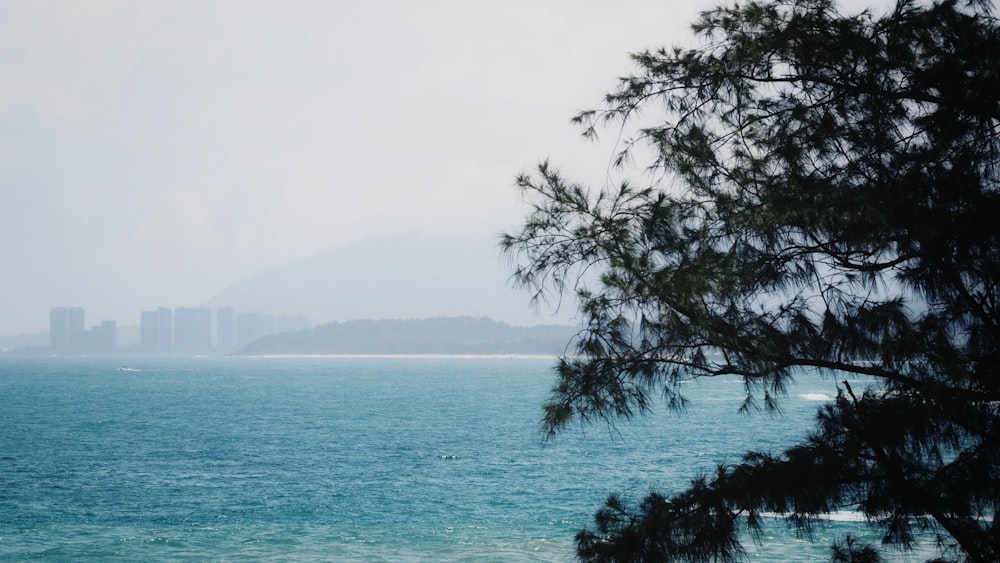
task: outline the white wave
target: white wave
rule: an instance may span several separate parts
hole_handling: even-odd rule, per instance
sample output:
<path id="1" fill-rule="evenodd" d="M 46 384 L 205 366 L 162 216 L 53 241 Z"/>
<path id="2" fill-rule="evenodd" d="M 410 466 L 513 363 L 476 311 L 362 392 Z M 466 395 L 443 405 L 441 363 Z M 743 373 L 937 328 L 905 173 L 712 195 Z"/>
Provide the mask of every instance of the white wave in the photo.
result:
<path id="1" fill-rule="evenodd" d="M 807 393 L 800 395 L 800 398 L 810 401 L 828 401 L 833 400 L 831 396 L 824 393 Z"/>
<path id="2" fill-rule="evenodd" d="M 816 515 L 815 519 L 820 520 L 842 522 L 862 522 L 866 521 L 866 517 L 861 512 L 853 511 L 836 511 L 829 513 Z M 772 513 L 762 513 L 761 516 L 769 518 L 784 518 L 788 514 L 778 513 Z"/>

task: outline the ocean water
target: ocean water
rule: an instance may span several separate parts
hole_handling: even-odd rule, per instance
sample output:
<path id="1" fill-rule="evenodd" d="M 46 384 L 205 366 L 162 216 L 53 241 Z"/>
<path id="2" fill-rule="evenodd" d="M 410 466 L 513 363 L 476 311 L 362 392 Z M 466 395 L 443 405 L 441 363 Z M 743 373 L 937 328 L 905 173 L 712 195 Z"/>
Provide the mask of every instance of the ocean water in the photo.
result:
<path id="1" fill-rule="evenodd" d="M 835 382 L 804 374 L 783 402 L 784 417 L 737 414 L 743 388 L 737 379 L 721 379 L 690 385 L 691 408 L 684 414 L 661 413 L 612 430 L 603 425 L 570 428 L 548 443 L 539 433 L 541 406 L 553 381 L 550 358 L 28 358 L 0 357 L 0 560 L 259 561 L 572 561 L 574 537 L 612 491 L 638 501 L 650 490 L 678 490 L 700 471 L 711 471 L 718 462 L 737 461 L 747 448 L 776 452 L 807 432 L 817 407 L 835 394 Z M 750 556 L 759 560 L 807 561 L 828 559 L 830 541 L 849 532 L 865 536 L 860 523 L 849 513 L 818 525 L 812 543 L 776 522 L 763 546 L 746 542 Z"/>

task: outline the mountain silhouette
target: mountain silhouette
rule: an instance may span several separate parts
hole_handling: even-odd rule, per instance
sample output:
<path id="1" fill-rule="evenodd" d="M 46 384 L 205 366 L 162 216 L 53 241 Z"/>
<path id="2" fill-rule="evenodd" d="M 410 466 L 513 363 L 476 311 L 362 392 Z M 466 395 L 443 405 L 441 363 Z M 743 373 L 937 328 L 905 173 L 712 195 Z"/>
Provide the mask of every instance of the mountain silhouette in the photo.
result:
<path id="1" fill-rule="evenodd" d="M 214 307 L 232 307 L 241 312 L 265 312 L 280 315 L 303 315 L 316 324 L 359 319 L 411 319 L 460 316 L 486 317 L 515 326 L 570 323 L 568 315 L 557 316 L 548 311 L 536 313 L 529 304 L 529 293 L 511 288 L 508 273 L 495 241 L 426 236 L 391 236 L 364 240 L 337 248 L 316 256 L 269 268 L 226 288 L 207 305 Z"/>

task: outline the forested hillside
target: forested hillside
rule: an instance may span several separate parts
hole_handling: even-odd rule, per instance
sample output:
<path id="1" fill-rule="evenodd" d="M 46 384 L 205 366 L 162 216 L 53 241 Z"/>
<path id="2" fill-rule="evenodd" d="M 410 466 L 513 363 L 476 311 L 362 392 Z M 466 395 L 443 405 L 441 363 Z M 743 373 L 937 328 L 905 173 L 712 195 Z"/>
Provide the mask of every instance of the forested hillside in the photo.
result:
<path id="1" fill-rule="evenodd" d="M 567 344 L 578 329 L 570 326 L 548 325 L 529 327 L 516 327 L 486 318 L 452 317 L 411 320 L 361 320 L 329 323 L 305 330 L 266 337 L 249 344 L 240 351 L 240 355 L 315 354 L 565 354 Z"/>

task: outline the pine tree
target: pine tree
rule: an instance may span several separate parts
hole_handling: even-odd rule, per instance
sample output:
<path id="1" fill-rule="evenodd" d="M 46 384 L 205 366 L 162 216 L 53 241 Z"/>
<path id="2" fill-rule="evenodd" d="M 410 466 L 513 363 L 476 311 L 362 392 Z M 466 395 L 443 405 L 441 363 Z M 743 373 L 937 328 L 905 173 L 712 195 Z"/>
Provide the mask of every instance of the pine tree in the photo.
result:
<path id="1" fill-rule="evenodd" d="M 651 410 L 662 398 L 672 408 L 686 405 L 681 383 L 696 378 L 737 374 L 746 382 L 746 408 L 777 408 L 792 375 L 814 369 L 837 379 L 839 396 L 818 412 L 816 425 L 806 440 L 778 454 L 747 453 L 741 462 L 693 479 L 686 491 L 649 495 L 636 507 L 610 497 L 590 528 L 577 535 L 577 555 L 584 561 L 733 561 L 745 556 L 742 542 L 759 530 L 764 513 L 777 513 L 807 532 L 817 517 L 838 510 L 857 510 L 891 545 L 906 549 L 920 534 L 939 534 L 943 544 L 970 561 L 1000 561 L 1000 344 L 1000 31 L 989 1 L 903 1 L 882 13 L 841 14 L 829 0 L 760 0 L 704 12 L 692 28 L 702 41 L 697 48 L 647 51 L 632 56 L 638 70 L 607 95 L 603 109 L 583 112 L 574 119 L 588 138 L 609 127 L 624 139 L 613 161 L 624 182 L 592 189 L 568 179 L 548 162 L 516 179 L 531 209 L 522 227 L 502 236 L 501 244 L 515 264 L 514 280 L 539 298 L 575 291 L 584 325 L 574 351 L 559 361 L 552 399 L 545 407 L 544 429 L 553 434 L 572 420 L 626 420 Z M 832 547 L 836 561 L 878 561 L 878 548 L 849 541 Z M 873 386 L 854 390 L 847 379 L 869 377 Z"/>

